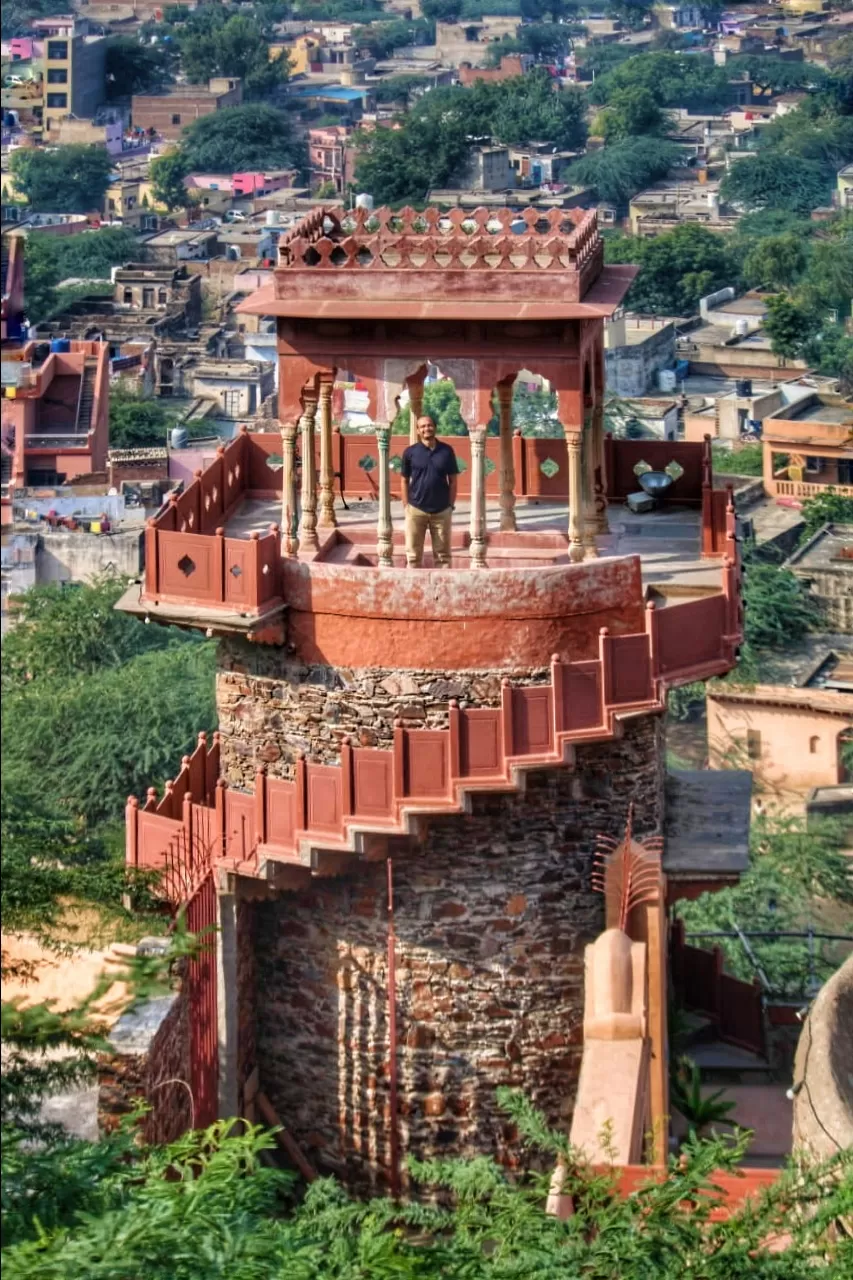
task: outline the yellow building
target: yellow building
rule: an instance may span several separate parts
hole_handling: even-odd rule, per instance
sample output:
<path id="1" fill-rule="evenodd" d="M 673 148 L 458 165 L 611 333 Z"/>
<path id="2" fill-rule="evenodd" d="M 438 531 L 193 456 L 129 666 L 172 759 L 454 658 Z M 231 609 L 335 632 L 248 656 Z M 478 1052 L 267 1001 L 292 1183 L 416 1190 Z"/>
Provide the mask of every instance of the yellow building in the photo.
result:
<path id="1" fill-rule="evenodd" d="M 782 0 L 782 8 L 788 13 L 803 16 L 822 13 L 826 11 L 828 7 L 827 0 Z"/>
<path id="2" fill-rule="evenodd" d="M 853 162 L 842 168 L 837 174 L 837 205 L 844 210 L 853 210 Z"/>
<path id="3" fill-rule="evenodd" d="M 105 59 L 109 38 L 89 34 L 87 21 L 78 17 L 58 16 L 34 21 L 32 25 L 37 37 L 44 41 L 44 97 L 43 130 L 46 135 L 57 132 L 61 120 L 70 115 L 80 119 L 90 119 L 105 98 Z"/>

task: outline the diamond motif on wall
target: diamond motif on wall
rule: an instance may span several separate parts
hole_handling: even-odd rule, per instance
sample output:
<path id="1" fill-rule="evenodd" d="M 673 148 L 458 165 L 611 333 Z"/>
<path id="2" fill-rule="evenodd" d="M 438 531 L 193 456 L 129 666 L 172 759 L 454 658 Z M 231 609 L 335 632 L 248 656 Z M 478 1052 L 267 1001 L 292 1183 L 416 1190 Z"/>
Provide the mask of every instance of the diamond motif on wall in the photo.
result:
<path id="1" fill-rule="evenodd" d="M 273 471 L 277 471 L 283 468 L 283 457 L 279 454 L 272 454 L 267 457 L 266 463 L 267 467 Z"/>
<path id="2" fill-rule="evenodd" d="M 230 572 L 233 577 L 237 578 L 242 575 L 242 570 L 238 564 L 235 564 L 231 567 Z"/>
<path id="3" fill-rule="evenodd" d="M 468 465 L 467 461 L 463 459 L 457 458 L 458 473 L 462 474 L 468 470 Z"/>
<path id="4" fill-rule="evenodd" d="M 484 472 L 486 476 L 491 475 L 496 469 L 496 464 L 492 459 L 486 458 L 484 462 Z"/>
<path id="5" fill-rule="evenodd" d="M 184 555 L 178 562 L 177 567 L 186 577 L 190 577 L 195 570 L 196 566 L 192 559 L 188 555 Z"/>
<path id="6" fill-rule="evenodd" d="M 377 466 L 376 459 L 369 455 L 365 455 L 358 462 L 359 467 L 366 472 L 372 471 Z"/>
<path id="7" fill-rule="evenodd" d="M 398 474 L 400 473 L 402 464 L 402 459 L 401 455 L 393 455 L 389 461 L 389 466 L 391 470 Z"/>
<path id="8" fill-rule="evenodd" d="M 560 469 L 560 465 L 553 457 L 547 457 L 540 465 L 540 471 L 546 478 L 551 479 L 559 473 Z"/>
<path id="9" fill-rule="evenodd" d="M 670 476 L 673 481 L 678 480 L 684 473 L 684 469 L 677 461 L 673 460 L 664 468 L 665 473 Z"/>

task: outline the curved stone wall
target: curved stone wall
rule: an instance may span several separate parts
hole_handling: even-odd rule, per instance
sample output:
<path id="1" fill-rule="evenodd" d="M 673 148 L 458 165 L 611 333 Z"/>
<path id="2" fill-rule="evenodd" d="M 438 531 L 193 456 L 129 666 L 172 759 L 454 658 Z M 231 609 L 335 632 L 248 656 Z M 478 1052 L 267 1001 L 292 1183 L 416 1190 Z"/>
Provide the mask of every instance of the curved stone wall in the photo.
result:
<path id="1" fill-rule="evenodd" d="M 566 565 L 472 570 L 407 572 L 354 565 L 283 561 L 283 594 L 287 604 L 288 649 L 304 663 L 336 667 L 422 669 L 433 671 L 498 670 L 507 673 L 547 661 L 555 653 L 566 661 L 598 657 L 598 632 L 606 625 L 616 635 L 645 630 L 640 562 L 635 556 Z"/>
<path id="2" fill-rule="evenodd" d="M 807 1149 L 816 1157 L 825 1158 L 853 1146 L 853 992 L 853 956 L 851 956 L 822 988 L 813 1004 L 803 1027 L 795 1058 L 793 1079 L 795 1088 L 793 1134 L 794 1146 Z"/>

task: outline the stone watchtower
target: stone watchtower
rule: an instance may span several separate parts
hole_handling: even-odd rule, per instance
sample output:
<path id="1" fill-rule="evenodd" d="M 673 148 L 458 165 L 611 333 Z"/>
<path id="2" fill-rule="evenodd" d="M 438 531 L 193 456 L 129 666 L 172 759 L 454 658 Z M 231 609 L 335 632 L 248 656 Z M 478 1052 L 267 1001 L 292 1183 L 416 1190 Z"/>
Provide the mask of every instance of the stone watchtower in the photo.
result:
<path id="1" fill-rule="evenodd" d="M 609 440 L 603 433 L 603 326 L 630 283 L 632 268 L 604 268 L 595 212 L 390 213 L 317 211 L 282 242 L 274 283 L 240 309 L 278 318 L 281 435 L 240 433 L 147 528 L 145 580 L 125 600 L 125 608 L 219 636 L 218 734 L 189 757 L 163 797 L 128 805 L 128 859 L 165 868 L 165 893 L 221 926 L 215 972 L 201 960 L 189 977 L 195 1117 L 275 1110 L 305 1161 L 361 1187 L 398 1186 L 403 1157 L 493 1152 L 514 1160 L 513 1137 L 495 1103 L 497 1085 L 519 1085 L 556 1124 L 569 1121 L 581 1061 L 585 947 L 605 928 L 603 903 L 592 891 L 591 864 L 599 834 L 620 835 L 630 810 L 639 836 L 663 833 L 665 800 L 662 713 L 667 685 L 725 672 L 733 662 L 741 628 L 732 512 L 713 488 L 703 445 Z M 452 569 L 404 568 L 395 463 L 408 439 L 388 432 L 403 390 L 416 414 L 431 364 L 455 381 L 469 435 L 453 438 L 463 471 Z M 545 376 L 554 390 L 565 439 L 522 438 L 511 427 L 512 382 L 524 367 Z M 636 485 L 634 467 L 675 474 L 668 501 L 643 526 L 620 503 Z M 343 382 L 366 390 L 375 432 L 342 434 L 334 422 L 335 386 Z M 650 1007 L 654 1071 L 648 1115 L 665 1112 L 665 1013 Z M 667 863 L 670 895 L 727 873 Z"/>

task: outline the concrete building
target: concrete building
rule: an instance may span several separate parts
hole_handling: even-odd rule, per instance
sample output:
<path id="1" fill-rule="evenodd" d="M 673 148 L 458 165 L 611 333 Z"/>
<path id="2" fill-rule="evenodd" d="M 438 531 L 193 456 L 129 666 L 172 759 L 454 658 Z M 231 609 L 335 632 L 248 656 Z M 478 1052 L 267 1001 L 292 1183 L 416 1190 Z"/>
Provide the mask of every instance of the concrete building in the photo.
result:
<path id="1" fill-rule="evenodd" d="M 852 781 L 842 756 L 842 744 L 853 736 L 853 648 L 849 652 L 825 654 L 797 686 L 759 684 L 748 688 L 735 685 L 715 686 L 709 690 L 707 701 L 709 762 L 713 769 L 747 768 L 752 771 L 756 789 L 769 806 L 788 812 L 804 813 L 809 793 L 815 788 L 832 787 Z"/>
<path id="2" fill-rule="evenodd" d="M 666 319 L 617 313 L 605 326 L 604 333 L 606 385 L 609 391 L 617 396 L 631 398 L 645 395 L 656 383 L 657 376 L 661 371 L 673 369 L 676 361 L 676 332 L 674 322 Z"/>
<path id="3" fill-rule="evenodd" d="M 58 135 L 60 124 L 66 116 L 72 115 L 81 119 L 92 118 L 106 96 L 105 61 L 108 44 L 107 37 L 90 34 L 86 19 L 75 15 L 70 17 L 53 17 L 35 20 L 32 25 L 43 43 L 44 89 L 43 129 L 45 135 Z"/>
<path id="4" fill-rule="evenodd" d="M 2 433 L 4 454 L 10 461 L 9 483 L 13 489 L 28 486 L 50 486 L 104 470 L 108 443 L 109 387 L 109 347 L 102 343 L 64 340 L 61 350 L 51 350 L 48 344 L 31 342 L 2 352 Z"/>
<path id="5" fill-rule="evenodd" d="M 830 523 L 821 528 L 816 534 L 790 556 L 784 566 L 805 583 L 819 607 L 825 626 L 839 633 L 853 635 L 853 525 Z"/>
<path id="6" fill-rule="evenodd" d="M 272 364 L 256 364 L 249 361 L 227 360 L 198 362 L 193 369 L 193 394 L 197 397 L 211 400 L 216 404 L 216 414 L 235 421 L 252 419 L 265 398 L 274 391 L 275 376 Z"/>
<path id="7" fill-rule="evenodd" d="M 337 193 L 343 193 L 354 180 L 355 154 L 354 148 L 346 144 L 352 131 L 344 125 L 330 125 L 322 128 L 313 128 L 308 130 L 308 146 L 312 189 L 332 182 Z"/>
<path id="8" fill-rule="evenodd" d="M 502 55 L 498 67 L 489 68 L 474 66 L 467 62 L 461 63 L 459 67 L 458 80 L 463 87 L 467 87 L 479 81 L 490 83 L 497 83 L 526 74 L 535 64 L 535 59 L 529 54 Z"/>
<path id="9" fill-rule="evenodd" d="M 763 477 L 766 492 L 774 496 L 800 499 L 816 496 L 830 487 L 837 493 L 853 498 L 853 402 L 837 394 L 815 391 L 765 417 L 762 436 L 763 452 Z"/>
<path id="10" fill-rule="evenodd" d="M 209 80 L 208 85 L 183 85 L 174 87 L 164 94 L 152 95 L 133 94 L 131 105 L 131 118 L 134 126 L 145 131 L 149 130 L 167 140 L 178 140 L 183 129 L 199 119 L 217 110 L 242 103 L 242 84 L 238 77 L 214 77 Z"/>
<path id="11" fill-rule="evenodd" d="M 219 922 L 216 945 L 182 992 L 187 1067 L 197 1125 L 222 1113 L 283 1115 L 301 1167 L 333 1171 L 353 1188 L 402 1191 L 406 1156 L 494 1154 L 514 1161 L 517 1149 L 496 1108 L 495 1086 L 513 1081 L 597 1160 L 604 1118 L 621 1162 L 642 1158 L 643 1132 L 655 1134 L 655 1160 L 667 1155 L 666 901 L 734 881 L 746 863 L 746 808 L 732 800 L 726 831 L 660 854 L 661 838 L 685 821 L 687 804 L 666 792 L 661 716 L 667 685 L 729 670 L 740 638 L 737 545 L 711 489 L 709 450 L 684 442 L 608 440 L 604 430 L 603 322 L 620 304 L 635 271 L 604 265 L 595 212 L 542 210 L 509 242 L 502 227 L 514 215 L 477 213 L 469 236 L 437 210 L 376 210 L 378 227 L 400 218 L 397 263 L 370 269 L 388 240 L 362 212 L 315 211 L 283 239 L 274 278 L 236 312 L 276 318 L 279 362 L 278 431 L 242 432 L 146 528 L 146 574 L 119 606 L 157 622 L 177 619 L 219 637 L 218 737 L 202 741 L 164 797 L 127 805 L 128 862 L 166 868 L 164 893 L 189 904 L 188 925 Z M 395 462 L 407 440 L 387 428 L 404 390 L 416 414 L 431 363 L 453 376 L 469 434 L 454 438 L 461 471 L 451 567 L 406 571 Z M 651 517 L 679 526 L 702 598 L 680 599 L 669 539 L 649 537 L 665 558 L 630 555 L 623 498 L 636 488 L 639 461 L 672 471 L 672 504 Z M 512 432 L 512 385 L 520 369 L 534 369 L 554 387 L 565 439 L 523 439 Z M 648 865 L 648 888 L 633 923 L 613 914 L 621 854 L 605 857 L 606 902 L 590 890 L 598 834 Z M 373 433 L 334 432 L 334 386 L 339 371 L 361 387 Z M 637 993 L 616 1040 L 613 993 L 595 973 L 615 974 Z M 151 1103 L 177 1132 L 189 1122 L 186 1099 L 160 1090 Z M 664 609 L 647 608 L 649 580 L 674 593 Z M 539 495 L 533 529 L 516 497 Z M 487 441 L 484 427 L 497 396 L 500 431 Z M 301 506 L 296 508 L 296 432 L 301 433 Z M 702 777 L 683 792 L 696 813 Z"/>
<path id="12" fill-rule="evenodd" d="M 464 62 L 473 67 L 483 66 L 489 45 L 506 37 L 515 38 L 522 19 L 516 17 L 484 16 L 481 20 L 464 22 L 436 22 L 435 54 L 446 65 L 460 67 Z"/>

